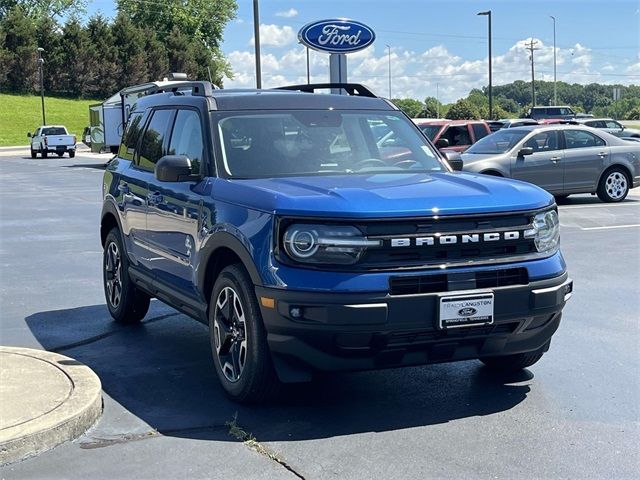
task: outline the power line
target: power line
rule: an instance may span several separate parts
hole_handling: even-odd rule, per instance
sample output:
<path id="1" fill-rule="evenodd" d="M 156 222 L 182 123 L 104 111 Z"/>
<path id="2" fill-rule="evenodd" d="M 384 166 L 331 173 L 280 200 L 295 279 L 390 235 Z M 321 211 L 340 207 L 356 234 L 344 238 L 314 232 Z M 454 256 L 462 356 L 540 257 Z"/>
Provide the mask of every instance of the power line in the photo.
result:
<path id="1" fill-rule="evenodd" d="M 532 107 L 536 106 L 535 90 L 535 86 L 534 79 L 535 81 L 534 64 L 534 52 L 540 49 L 534 46 L 537 45 L 538 41 L 534 41 L 532 37 L 530 41 L 526 48 L 530 51 L 531 71 L 531 75 L 532 97 Z"/>

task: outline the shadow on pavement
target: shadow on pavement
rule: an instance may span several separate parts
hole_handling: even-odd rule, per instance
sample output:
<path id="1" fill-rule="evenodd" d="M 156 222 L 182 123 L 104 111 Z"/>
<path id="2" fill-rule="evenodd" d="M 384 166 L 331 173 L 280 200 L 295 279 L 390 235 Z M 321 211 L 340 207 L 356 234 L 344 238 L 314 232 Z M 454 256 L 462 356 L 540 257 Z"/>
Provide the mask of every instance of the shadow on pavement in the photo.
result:
<path id="1" fill-rule="evenodd" d="M 221 428 L 237 414 L 238 424 L 262 441 L 286 441 L 332 437 L 357 433 L 395 430 L 441 423 L 466 417 L 487 415 L 510 409 L 524 400 L 530 389 L 526 383 L 534 376 L 527 371 L 508 377 L 493 375 L 476 361 L 371 372 L 319 375 L 313 383 L 289 387 L 277 402 L 260 406 L 241 406 L 226 399 L 217 381 L 212 363 L 207 328 L 154 300 L 146 320 L 139 325 L 123 326 L 112 323 L 105 304 L 37 313 L 26 318 L 27 324 L 45 349 L 68 355 L 92 368 L 100 377 L 105 392 L 128 410 L 164 435 L 193 438 L 236 441 Z"/>

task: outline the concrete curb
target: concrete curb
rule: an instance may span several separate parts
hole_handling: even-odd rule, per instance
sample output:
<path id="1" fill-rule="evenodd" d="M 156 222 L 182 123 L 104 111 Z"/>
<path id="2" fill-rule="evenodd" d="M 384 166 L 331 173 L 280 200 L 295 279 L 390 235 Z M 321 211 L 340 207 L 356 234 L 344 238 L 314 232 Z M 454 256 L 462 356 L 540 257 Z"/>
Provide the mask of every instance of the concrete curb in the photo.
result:
<path id="1" fill-rule="evenodd" d="M 12 463 L 39 454 L 69 440 L 77 438 L 96 422 L 102 411 L 101 382 L 95 373 L 88 367 L 68 357 L 51 352 L 15 347 L 0 347 L 0 465 Z"/>

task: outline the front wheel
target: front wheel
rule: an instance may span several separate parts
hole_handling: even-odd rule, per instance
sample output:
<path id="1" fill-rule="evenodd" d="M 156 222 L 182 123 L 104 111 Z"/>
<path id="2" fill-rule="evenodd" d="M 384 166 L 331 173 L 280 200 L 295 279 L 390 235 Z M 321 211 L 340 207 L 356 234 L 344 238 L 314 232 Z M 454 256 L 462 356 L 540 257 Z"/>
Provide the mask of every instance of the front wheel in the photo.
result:
<path id="1" fill-rule="evenodd" d="M 117 323 L 136 323 L 142 320 L 148 311 L 150 303 L 150 296 L 135 287 L 128 273 L 129 262 L 122 245 L 120 232 L 117 228 L 113 228 L 106 237 L 103 258 L 103 280 L 105 296 L 110 314 Z"/>
<path id="2" fill-rule="evenodd" d="M 611 203 L 622 202 L 626 197 L 629 191 L 629 180 L 625 172 L 620 167 L 614 167 L 606 172 L 601 179 L 598 187 L 597 194 L 601 201 Z"/>
<path id="3" fill-rule="evenodd" d="M 492 370 L 505 373 L 512 372 L 516 372 L 533 365 L 542 358 L 544 352 L 538 351 L 517 354 L 501 356 L 479 358 L 486 366 Z"/>
<path id="4" fill-rule="evenodd" d="M 243 266 L 236 264 L 224 268 L 213 286 L 209 309 L 210 340 L 216 373 L 226 394 L 235 401 L 246 403 L 261 402 L 273 397 L 281 385 L 275 373 L 267 341 L 267 335 L 262 319 L 252 282 Z"/>
<path id="5" fill-rule="evenodd" d="M 70 150 L 69 153 L 69 158 L 74 158 L 75 156 L 75 150 Z"/>
<path id="6" fill-rule="evenodd" d="M 48 157 L 48 153 L 46 149 L 42 148 L 42 145 L 40 150 L 42 159 L 46 159 Z"/>
<path id="7" fill-rule="evenodd" d="M 33 151 L 33 147 L 30 147 L 30 154 L 32 159 L 34 159 L 37 157 L 37 153 L 34 149 Z"/>

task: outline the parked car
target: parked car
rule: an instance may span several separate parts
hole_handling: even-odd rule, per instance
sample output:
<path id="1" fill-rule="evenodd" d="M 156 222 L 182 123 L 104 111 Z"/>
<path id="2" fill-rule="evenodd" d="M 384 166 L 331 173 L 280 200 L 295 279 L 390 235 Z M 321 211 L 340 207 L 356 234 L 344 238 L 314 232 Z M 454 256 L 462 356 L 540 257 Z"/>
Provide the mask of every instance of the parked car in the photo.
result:
<path id="1" fill-rule="evenodd" d="M 43 126 L 36 129 L 34 133 L 28 132 L 26 137 L 30 138 L 30 150 L 31 158 L 35 158 L 39 152 L 42 158 L 47 158 L 48 153 L 54 153 L 61 157 L 67 152 L 70 158 L 75 157 L 76 143 L 76 136 L 68 133 L 66 127 L 62 126 Z"/>
<path id="2" fill-rule="evenodd" d="M 462 152 L 474 143 L 492 133 L 486 122 L 473 120 L 442 120 L 414 119 L 413 121 L 434 144 L 438 149 L 451 151 Z"/>
<path id="3" fill-rule="evenodd" d="M 534 185 L 452 171 L 424 135 L 395 106 L 358 84 L 299 85 L 275 90 L 217 90 L 208 82 L 186 82 L 144 95 L 133 105 L 117 158 L 108 164 L 103 181 L 103 207 L 100 230 L 103 249 L 103 281 L 108 310 L 117 322 L 138 323 L 145 315 L 153 296 L 209 326 L 214 367 L 224 391 L 236 401 L 260 401 L 273 394 L 280 383 L 309 381 L 315 371 L 360 370 L 480 358 L 491 369 L 516 371 L 536 363 L 547 350 L 573 288 L 559 246 L 559 222 L 553 197 Z M 373 139 L 384 133 L 381 122 L 410 150 L 412 158 L 391 164 Z M 349 95 L 315 95 L 316 90 L 342 87 Z"/>
<path id="4" fill-rule="evenodd" d="M 567 119 L 555 118 L 552 118 L 548 119 L 544 119 L 538 120 L 538 124 L 543 125 L 549 125 L 568 124 L 577 125 L 580 123 L 575 119 Z"/>
<path id="5" fill-rule="evenodd" d="M 618 137 L 625 137 L 640 138 L 640 130 L 629 128 L 626 127 L 617 121 L 609 118 L 601 118 L 599 119 L 578 119 L 578 122 L 586 126 L 603 130 Z"/>
<path id="6" fill-rule="evenodd" d="M 536 120 L 551 119 L 573 119 L 576 117 L 576 113 L 570 106 L 537 106 L 529 109 L 526 116 L 527 118 L 531 118 Z"/>
<path id="7" fill-rule="evenodd" d="M 597 132 L 588 127 L 573 125 L 552 125 L 554 126 L 522 127 L 501 130 L 480 141 L 462 155 L 463 169 L 467 171 L 507 177 L 525 181 L 538 185 L 560 198 L 576 193 L 596 193 L 600 199 L 606 202 L 620 202 L 626 197 L 630 189 L 640 186 L 640 145 L 625 141 L 605 132 Z"/>
<path id="8" fill-rule="evenodd" d="M 492 121 L 486 121 L 491 131 L 494 132 L 499 130 L 503 128 L 510 128 L 527 125 L 538 125 L 537 121 L 533 119 L 523 118 L 519 118 L 515 119 L 503 119 Z"/>

